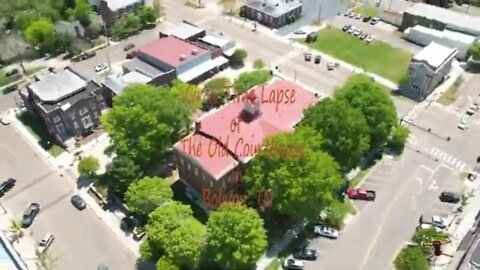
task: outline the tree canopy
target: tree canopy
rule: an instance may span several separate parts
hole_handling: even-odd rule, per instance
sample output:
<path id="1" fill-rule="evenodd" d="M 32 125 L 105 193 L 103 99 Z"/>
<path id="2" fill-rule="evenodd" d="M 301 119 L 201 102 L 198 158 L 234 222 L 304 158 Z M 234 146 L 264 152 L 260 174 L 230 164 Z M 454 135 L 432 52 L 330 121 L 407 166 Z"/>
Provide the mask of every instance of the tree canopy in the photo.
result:
<path id="1" fill-rule="evenodd" d="M 373 147 L 379 146 L 386 142 L 391 133 L 393 127 L 396 126 L 397 120 L 397 116 L 396 109 L 392 100 L 380 84 L 374 82 L 366 76 L 362 75 L 355 75 L 350 78 L 348 82 L 335 92 L 335 99 L 342 100 L 354 108 L 360 110 L 363 114 L 370 129 L 370 146 Z"/>
<path id="2" fill-rule="evenodd" d="M 97 171 L 99 170 L 100 166 L 98 159 L 92 156 L 86 156 L 81 159 L 78 165 L 78 173 L 82 176 L 86 177 L 90 177 L 96 174 Z"/>
<path id="3" fill-rule="evenodd" d="M 118 156 L 113 159 L 111 164 L 107 168 L 106 173 L 102 176 L 100 180 L 108 189 L 110 193 L 116 194 L 122 198 L 124 194 L 127 190 L 130 184 L 138 180 L 142 177 L 142 172 L 140 169 L 132 160 L 125 156 Z"/>
<path id="4" fill-rule="evenodd" d="M 161 91 L 160 89 L 150 85 L 133 84 L 126 87 L 122 95 L 115 97 L 113 102 L 114 106 L 108 113 L 103 116 L 102 121 L 106 130 L 110 136 L 115 153 L 119 155 L 125 155 L 131 159 L 143 169 L 147 168 L 156 157 L 174 144 L 188 128 L 191 122 L 189 112 L 184 104 L 167 91 Z"/>
<path id="5" fill-rule="evenodd" d="M 260 152 L 252 162 L 246 172 L 244 179 L 252 194 L 261 189 L 270 190 L 273 198 L 273 208 L 280 212 L 301 220 L 305 219 L 313 221 L 317 219 L 322 210 L 330 206 L 334 202 L 336 194 L 343 183 L 339 170 L 339 166 L 332 157 L 323 152 L 314 150 L 322 143 L 322 139 L 312 129 L 302 128 L 291 134 L 284 134 L 273 137 L 268 144 L 273 146 Z"/>
<path id="6" fill-rule="evenodd" d="M 261 70 L 257 70 L 249 72 L 246 72 L 242 73 L 235 79 L 234 84 L 235 89 L 238 94 L 244 93 L 253 87 L 257 85 L 267 83 L 272 77 L 271 71 L 262 69 Z"/>
<path id="7" fill-rule="evenodd" d="M 416 231 L 412 238 L 412 241 L 416 243 L 420 247 L 424 254 L 428 255 L 432 253 L 432 248 L 427 246 L 422 246 L 422 243 L 428 243 L 433 241 L 434 240 L 445 240 L 449 238 L 449 237 L 448 233 L 438 231 L 432 228 L 427 228 L 429 229 L 421 229 Z"/>
<path id="8" fill-rule="evenodd" d="M 254 264 L 261 256 L 267 246 L 266 232 L 263 226 L 263 221 L 255 210 L 251 209 L 239 204 L 231 203 L 226 203 L 221 205 L 217 212 L 211 212 L 207 225 L 207 251 L 209 258 L 226 269 L 246 269 Z"/>
<path id="9" fill-rule="evenodd" d="M 394 128 L 390 137 L 387 143 L 388 147 L 390 147 L 395 153 L 400 154 L 402 153 L 404 149 L 410 133 L 409 129 L 407 127 L 399 125 Z"/>
<path id="10" fill-rule="evenodd" d="M 307 109 L 304 113 L 303 125 L 312 127 L 324 137 L 323 149 L 333 157 L 339 164 L 342 172 L 347 172 L 354 168 L 358 165 L 366 151 L 369 149 L 370 131 L 365 118 L 360 110 L 351 107 L 344 101 L 327 98 Z"/>
<path id="11" fill-rule="evenodd" d="M 180 269 L 171 259 L 164 257 L 158 260 L 156 265 L 156 269 L 167 270 L 180 270 Z"/>
<path id="12" fill-rule="evenodd" d="M 246 58 L 248 54 L 246 50 L 242 49 L 236 49 L 231 57 L 231 60 L 232 64 L 237 65 L 243 65 Z"/>
<path id="13" fill-rule="evenodd" d="M 54 27 L 50 19 L 45 18 L 41 18 L 37 20 L 32 22 L 25 31 L 24 35 L 25 35 L 26 40 L 31 44 L 35 46 L 36 46 L 50 39 L 53 39 L 55 35 L 54 28 Z"/>
<path id="14" fill-rule="evenodd" d="M 179 80 L 174 80 L 170 89 L 171 94 L 185 106 L 190 113 L 192 113 L 201 108 L 202 102 L 201 89 L 196 85 L 185 83 Z"/>
<path id="15" fill-rule="evenodd" d="M 117 20 L 111 29 L 111 33 L 110 34 L 112 38 L 117 39 L 123 39 L 139 32 L 142 27 L 142 23 L 139 17 L 134 15 L 135 14 L 131 14 L 123 16 Z"/>
<path id="16" fill-rule="evenodd" d="M 90 21 L 90 16 L 91 16 L 93 12 L 92 8 L 89 3 L 85 0 L 76 0 L 76 5 L 74 11 L 75 18 L 83 25 L 86 26 L 90 25 L 91 19 Z"/>
<path id="17" fill-rule="evenodd" d="M 159 177 L 146 177 L 135 182 L 131 183 L 125 195 L 125 200 L 127 205 L 131 211 L 139 214 L 146 217 L 147 216 L 158 207 L 172 200 L 173 194 L 172 190 L 167 182 L 163 179 Z"/>
<path id="18" fill-rule="evenodd" d="M 468 53 L 472 56 L 473 60 L 480 61 L 480 43 L 475 43 L 477 44 L 473 44 L 468 50 Z"/>
<path id="19" fill-rule="evenodd" d="M 145 6 L 137 10 L 136 14 L 140 20 L 141 24 L 144 25 L 155 23 L 158 17 L 158 10 L 155 10 L 153 7 Z"/>
<path id="20" fill-rule="evenodd" d="M 420 247 L 415 246 L 413 247 L 409 247 L 403 248 L 396 258 L 394 262 L 395 268 L 398 270 L 427 270 L 431 268 Z"/>

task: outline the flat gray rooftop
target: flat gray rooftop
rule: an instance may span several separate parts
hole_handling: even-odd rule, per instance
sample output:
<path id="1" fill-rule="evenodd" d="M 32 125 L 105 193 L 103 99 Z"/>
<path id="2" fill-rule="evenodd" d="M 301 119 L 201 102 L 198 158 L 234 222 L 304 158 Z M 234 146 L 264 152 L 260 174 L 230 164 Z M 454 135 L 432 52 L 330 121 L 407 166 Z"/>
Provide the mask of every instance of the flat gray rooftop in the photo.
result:
<path id="1" fill-rule="evenodd" d="M 44 102 L 56 102 L 67 96 L 72 94 L 80 90 L 87 85 L 87 81 L 75 73 L 68 69 L 62 71 L 57 73 L 49 73 L 45 75 L 38 76 L 39 81 L 33 83 L 27 86 L 36 95 Z"/>
<path id="2" fill-rule="evenodd" d="M 181 39 L 187 39 L 191 37 L 199 34 L 205 30 L 186 23 L 182 23 L 180 24 L 172 27 L 167 29 L 168 30 L 163 31 L 163 33 L 169 35 L 174 36 Z"/>
<path id="3" fill-rule="evenodd" d="M 246 0 L 245 5 L 249 7 L 259 11 L 267 14 L 273 17 L 279 17 L 293 10 L 302 5 L 301 1 L 297 0 L 294 0 L 286 2 L 285 0 Z"/>

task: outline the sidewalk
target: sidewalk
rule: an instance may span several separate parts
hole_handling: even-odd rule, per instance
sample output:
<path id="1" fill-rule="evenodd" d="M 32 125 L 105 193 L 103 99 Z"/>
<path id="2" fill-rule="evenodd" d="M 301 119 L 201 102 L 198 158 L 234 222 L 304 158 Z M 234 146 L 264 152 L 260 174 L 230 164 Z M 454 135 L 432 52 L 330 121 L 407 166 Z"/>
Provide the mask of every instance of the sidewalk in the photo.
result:
<path id="1" fill-rule="evenodd" d="M 43 160 L 53 169 L 62 170 L 70 177 L 72 182 L 76 184 L 76 179 L 79 177 L 76 169 L 78 161 L 72 153 L 64 152 L 57 157 L 53 157 L 38 144 L 37 140 L 23 124 L 17 119 L 14 109 L 13 109 L 8 112 L 8 116 L 12 126 L 13 126 L 25 141 L 32 146 Z M 139 242 L 133 240 L 132 235 L 126 235 L 126 233 L 120 229 L 120 221 L 124 216 L 120 213 L 116 211 L 114 213 L 103 210 L 91 195 L 87 194 L 87 187 L 79 189 L 79 193 L 85 200 L 88 206 L 100 220 L 102 220 L 112 233 L 116 235 L 133 254 L 138 257 L 139 255 Z M 108 135 L 105 133 L 100 136 L 95 140 L 93 140 L 77 149 L 77 151 L 82 151 L 82 156 L 91 154 L 98 157 L 103 169 L 109 160 L 103 156 L 99 156 L 98 153 L 102 152 L 109 141 Z"/>
<path id="2" fill-rule="evenodd" d="M 23 263 L 28 269 L 33 270 L 37 269 L 35 258 L 36 256 L 35 251 L 35 247 L 36 243 L 30 235 L 30 231 L 27 229 L 23 229 L 24 236 L 14 242 L 10 242 L 11 238 L 9 231 L 11 221 L 16 219 L 10 215 L 10 213 L 1 211 L 3 212 L 0 215 L 0 229 L 4 235 L 6 239 L 1 239 L 5 240 L 7 247 L 9 242 L 14 250 L 10 252 L 12 252 L 13 257 L 17 257 L 14 255 L 19 255 L 19 258 L 16 258 L 21 265 Z"/>
<path id="3" fill-rule="evenodd" d="M 448 231 L 451 237 L 450 238 L 451 242 L 449 245 L 445 245 L 444 250 L 445 254 L 454 254 L 459 246 L 463 239 L 470 230 L 474 224 L 477 213 L 480 211 L 480 192 L 479 188 L 480 186 L 478 180 L 475 182 L 465 179 L 465 184 L 467 187 L 465 194 L 469 196 L 468 203 L 464 208 L 463 206 L 463 212 L 459 214 L 454 216 Z M 447 268 L 452 261 L 452 258 L 446 256 L 442 256 L 437 258 L 431 269 L 438 270 L 443 270 Z"/>

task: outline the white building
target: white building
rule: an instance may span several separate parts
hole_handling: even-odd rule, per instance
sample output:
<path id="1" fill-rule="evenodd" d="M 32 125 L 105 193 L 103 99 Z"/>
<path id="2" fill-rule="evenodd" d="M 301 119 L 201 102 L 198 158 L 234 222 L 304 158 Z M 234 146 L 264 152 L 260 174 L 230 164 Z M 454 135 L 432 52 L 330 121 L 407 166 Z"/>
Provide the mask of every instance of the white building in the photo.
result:
<path id="1" fill-rule="evenodd" d="M 401 85 L 400 90 L 403 94 L 416 100 L 420 101 L 426 98 L 436 87 L 442 83 L 444 79 L 451 69 L 453 60 L 457 53 L 457 49 L 448 47 L 432 42 L 414 56 L 408 70 L 408 80 Z"/>
<path id="2" fill-rule="evenodd" d="M 416 25 L 416 26 L 409 28 L 404 31 L 404 38 L 414 43 L 418 44 L 422 46 L 426 46 L 432 42 L 445 46 L 452 48 L 456 48 L 458 51 L 456 58 L 460 60 L 466 60 L 468 48 L 475 43 L 476 39 L 474 36 L 469 35 L 445 29 L 441 31 L 425 27 L 420 25 Z"/>

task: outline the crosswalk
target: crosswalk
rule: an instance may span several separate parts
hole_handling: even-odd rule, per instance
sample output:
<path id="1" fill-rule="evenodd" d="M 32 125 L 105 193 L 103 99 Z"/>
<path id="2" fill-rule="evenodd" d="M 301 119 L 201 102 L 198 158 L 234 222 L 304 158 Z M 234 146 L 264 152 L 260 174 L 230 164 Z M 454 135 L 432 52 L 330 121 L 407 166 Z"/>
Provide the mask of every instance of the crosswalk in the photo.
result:
<path id="1" fill-rule="evenodd" d="M 433 146 L 428 153 L 432 156 L 438 159 L 447 165 L 459 171 L 462 171 L 466 168 L 467 164 L 448 153 L 438 148 Z"/>

